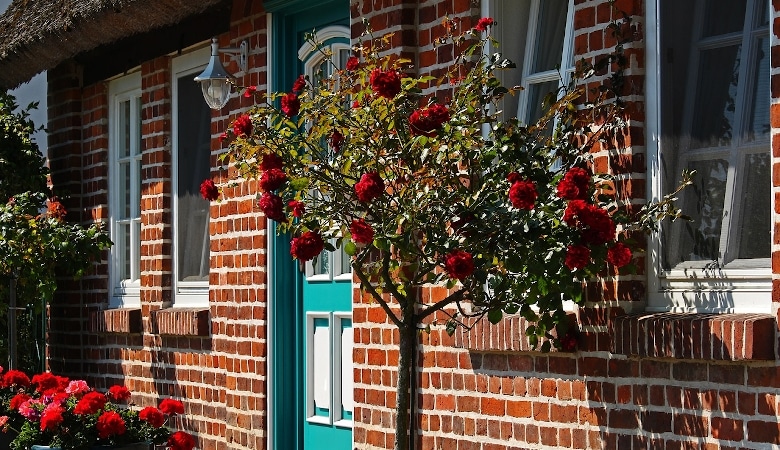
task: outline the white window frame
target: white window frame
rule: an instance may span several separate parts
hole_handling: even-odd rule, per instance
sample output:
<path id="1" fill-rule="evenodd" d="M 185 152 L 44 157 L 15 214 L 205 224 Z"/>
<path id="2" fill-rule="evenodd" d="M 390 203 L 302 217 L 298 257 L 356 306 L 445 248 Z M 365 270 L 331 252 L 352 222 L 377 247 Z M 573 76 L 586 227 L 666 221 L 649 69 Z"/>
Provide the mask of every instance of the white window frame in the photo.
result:
<path id="1" fill-rule="evenodd" d="M 646 310 L 653 312 L 768 313 L 772 313 L 771 288 L 771 269 L 769 259 L 759 259 L 736 268 L 707 269 L 695 264 L 681 265 L 669 270 L 662 268 L 662 240 L 657 233 L 648 245 L 648 302 Z M 647 2 L 645 23 L 647 35 L 646 44 L 647 66 L 646 89 L 647 94 L 646 113 L 648 168 L 648 191 L 653 202 L 664 196 L 661 157 L 661 57 L 660 37 L 661 33 L 659 0 Z"/>
<path id="2" fill-rule="evenodd" d="M 110 236 L 115 245 L 111 247 L 109 258 L 110 263 L 109 274 L 109 308 L 140 308 L 140 234 L 137 227 L 141 222 L 140 202 L 141 194 L 141 127 L 140 113 L 141 83 L 140 71 L 133 73 L 110 81 L 108 89 L 109 103 L 109 168 L 108 172 L 109 188 L 109 210 Z M 121 203 L 120 196 L 125 192 L 119 184 L 119 161 L 129 164 L 131 180 L 136 180 L 138 184 L 131 184 L 130 201 L 136 208 L 129 219 L 120 219 L 119 212 Z M 119 157 L 119 151 L 123 134 L 121 128 L 123 124 L 119 122 L 120 105 L 128 101 L 130 105 L 130 143 L 131 155 L 127 157 Z M 123 259 L 124 251 L 124 244 L 119 232 L 119 221 L 130 222 L 130 243 L 131 277 L 125 280 L 120 277 L 120 267 L 126 263 Z"/>
<path id="3" fill-rule="evenodd" d="M 171 109 L 172 119 L 171 123 L 172 161 L 171 179 L 172 187 L 172 216 L 173 220 L 172 261 L 174 290 L 173 301 L 173 307 L 209 307 L 209 281 L 179 281 L 179 276 L 177 264 L 178 260 L 177 231 L 179 227 L 178 206 L 178 169 L 179 157 L 178 138 L 179 122 L 177 106 L 178 102 L 178 82 L 179 78 L 189 75 L 194 77 L 204 69 L 210 57 L 210 47 L 207 46 L 187 53 L 172 59 L 171 66 Z"/>

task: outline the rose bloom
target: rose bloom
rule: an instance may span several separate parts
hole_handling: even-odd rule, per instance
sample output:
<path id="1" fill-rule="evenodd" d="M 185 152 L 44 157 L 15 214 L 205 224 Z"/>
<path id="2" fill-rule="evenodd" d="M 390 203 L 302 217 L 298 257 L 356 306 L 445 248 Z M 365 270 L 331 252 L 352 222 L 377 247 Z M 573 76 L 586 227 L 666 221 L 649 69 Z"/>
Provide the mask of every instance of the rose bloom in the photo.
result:
<path id="1" fill-rule="evenodd" d="M 219 198 L 219 191 L 212 179 L 206 179 L 201 183 L 200 188 L 200 193 L 203 198 L 209 201 L 213 201 Z"/>
<path id="2" fill-rule="evenodd" d="M 160 411 L 167 415 L 180 414 L 184 414 L 184 408 L 182 402 L 178 400 L 168 398 L 163 400 L 162 400 L 159 406 Z"/>
<path id="3" fill-rule="evenodd" d="M 615 266 L 619 268 L 629 264 L 632 258 L 632 253 L 629 247 L 622 243 L 617 243 L 608 249 L 607 254 L 607 261 Z"/>
<path id="4" fill-rule="evenodd" d="M 465 251 L 458 249 L 453 250 L 445 256 L 445 269 L 449 276 L 456 279 L 461 280 L 471 275 L 474 270 L 474 264 L 472 255 Z"/>
<path id="5" fill-rule="evenodd" d="M 255 86 L 250 86 L 246 88 L 244 94 L 243 94 L 245 98 L 252 98 L 254 95 L 257 89 L 257 87 Z"/>
<path id="6" fill-rule="evenodd" d="M 339 152 L 345 140 L 343 135 L 339 131 L 335 131 L 330 135 L 329 143 L 334 152 Z"/>
<path id="7" fill-rule="evenodd" d="M 251 135 L 253 127 L 250 117 L 246 114 L 244 114 L 235 119 L 233 123 L 233 131 L 236 136 L 247 136 Z"/>
<path id="8" fill-rule="evenodd" d="M 283 201 L 281 197 L 269 192 L 265 192 L 258 201 L 258 206 L 268 218 L 278 222 L 284 222 L 286 219 L 283 208 Z"/>
<path id="9" fill-rule="evenodd" d="M 89 392 L 82 397 L 75 406 L 73 410 L 74 414 L 81 415 L 88 415 L 93 414 L 100 410 L 104 407 L 107 400 L 104 394 L 97 392 Z"/>
<path id="10" fill-rule="evenodd" d="M 191 450 L 195 447 L 195 442 L 193 437 L 187 433 L 182 431 L 177 431 L 169 436 L 167 443 L 171 450 Z"/>
<path id="11" fill-rule="evenodd" d="M 40 427 L 41 431 L 53 431 L 64 421 L 63 414 L 65 410 L 60 404 L 49 404 L 44 410 L 41 417 Z"/>
<path id="12" fill-rule="evenodd" d="M 86 381 L 82 380 L 74 380 L 70 382 L 65 390 L 65 393 L 70 394 L 76 395 L 80 395 L 88 392 L 91 390 Z"/>
<path id="13" fill-rule="evenodd" d="M 288 203 L 288 207 L 292 212 L 293 216 L 299 218 L 303 216 L 305 212 L 305 205 L 303 202 L 295 200 L 290 200 Z"/>
<path id="14" fill-rule="evenodd" d="M 489 27 L 494 25 L 495 23 L 494 19 L 489 17 L 483 17 L 485 18 L 480 18 L 477 24 L 474 28 L 476 30 L 482 32 L 486 31 Z"/>
<path id="15" fill-rule="evenodd" d="M 144 407 L 139 413 L 139 418 L 144 421 L 150 424 L 152 427 L 159 428 L 163 426 L 165 422 L 165 416 L 158 408 L 152 407 Z"/>
<path id="16" fill-rule="evenodd" d="M 298 114 L 300 109 L 300 101 L 295 93 L 289 93 L 282 97 L 281 102 L 281 109 L 284 114 L 289 117 L 292 117 Z"/>
<path id="17" fill-rule="evenodd" d="M 308 261 L 314 258 L 320 254 L 324 247 L 324 243 L 322 237 L 318 234 L 312 231 L 307 231 L 300 236 L 292 239 L 291 243 L 290 254 L 296 259 L 303 261 Z"/>
<path id="18" fill-rule="evenodd" d="M 350 56 L 346 64 L 346 70 L 351 71 L 358 69 L 359 65 L 359 59 L 355 56 Z"/>
<path id="19" fill-rule="evenodd" d="M 521 180 L 513 183 L 509 191 L 509 198 L 513 206 L 518 209 L 523 209 L 530 210 L 534 209 L 534 205 L 538 195 L 536 189 L 535 182 L 528 180 Z"/>
<path id="20" fill-rule="evenodd" d="M 295 81 L 293 84 L 292 91 L 297 92 L 302 92 L 306 85 L 306 81 L 304 75 L 299 75 L 299 76 Z"/>
<path id="21" fill-rule="evenodd" d="M 384 182 L 383 181 L 377 172 L 369 172 L 362 175 L 360 181 L 354 185 L 355 192 L 359 201 L 366 203 L 381 196 L 385 190 Z"/>
<path id="22" fill-rule="evenodd" d="M 370 224 L 366 223 L 364 219 L 360 218 L 360 219 L 353 220 L 350 226 L 350 232 L 352 236 L 353 241 L 360 244 L 372 244 L 374 237 L 374 231 Z"/>
<path id="23" fill-rule="evenodd" d="M 392 69 L 386 71 L 376 67 L 371 73 L 369 81 L 373 92 L 382 97 L 390 99 L 394 98 L 401 90 L 401 76 L 397 71 Z"/>
<path id="24" fill-rule="evenodd" d="M 268 192 L 274 191 L 283 185 L 287 181 L 287 177 L 284 171 L 277 168 L 273 168 L 263 172 L 261 177 L 259 181 L 259 185 L 262 190 Z"/>
<path id="25" fill-rule="evenodd" d="M 273 169 L 283 169 L 283 160 L 277 155 L 273 153 L 263 155 L 262 160 L 259 167 L 262 171 L 267 171 Z"/>
<path id="26" fill-rule="evenodd" d="M 126 432 L 126 424 L 120 414 L 114 411 L 106 411 L 100 415 L 97 421 L 96 426 L 100 439 L 107 439 L 112 436 L 121 435 Z"/>
<path id="27" fill-rule="evenodd" d="M 564 337 L 560 339 L 560 342 L 562 350 L 568 352 L 574 352 L 577 348 L 578 342 L 576 336 L 572 333 L 567 333 Z"/>
<path id="28" fill-rule="evenodd" d="M 583 241 L 590 244 L 599 245 L 615 240 L 616 226 L 607 211 L 595 205 L 589 205 L 581 214 L 579 218 L 581 223 L 587 227 L 582 233 Z"/>
<path id="29" fill-rule="evenodd" d="M 588 191 L 590 186 L 591 178 L 590 174 L 584 169 L 577 167 L 573 167 L 566 173 L 557 186 L 557 193 L 558 197 L 569 200 L 587 199 Z"/>
<path id="30" fill-rule="evenodd" d="M 435 136 L 437 131 L 441 128 L 444 123 L 450 120 L 450 115 L 448 110 L 445 106 L 438 104 L 434 104 L 429 107 L 419 109 L 413 112 L 409 118 L 410 130 L 413 135 L 424 135 L 430 137 Z"/>
<path id="31" fill-rule="evenodd" d="M 24 372 L 17 370 L 12 369 L 8 371 L 3 375 L 2 382 L 2 387 L 12 387 L 10 386 L 26 387 L 30 386 L 31 382 L 28 376 Z"/>
<path id="32" fill-rule="evenodd" d="M 126 387 L 122 385 L 114 385 L 109 388 L 107 396 L 115 401 L 125 401 L 131 399 L 131 394 L 130 390 Z"/>
<path id="33" fill-rule="evenodd" d="M 584 246 L 578 245 L 568 245 L 567 252 L 564 263 L 570 270 L 583 269 L 590 261 L 590 249 Z"/>

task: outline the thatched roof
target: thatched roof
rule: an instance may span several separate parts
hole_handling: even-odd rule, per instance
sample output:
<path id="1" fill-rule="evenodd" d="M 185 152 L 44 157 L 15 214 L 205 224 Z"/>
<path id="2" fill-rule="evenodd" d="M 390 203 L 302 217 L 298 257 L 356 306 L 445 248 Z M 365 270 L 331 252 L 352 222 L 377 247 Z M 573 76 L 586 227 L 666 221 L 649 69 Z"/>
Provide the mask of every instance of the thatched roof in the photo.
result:
<path id="1" fill-rule="evenodd" d="M 28 80 L 38 73 L 55 67 L 60 63 L 77 55 L 123 38 L 176 23 L 190 16 L 203 12 L 208 8 L 225 0 L 14 0 L 0 19 L 0 87 L 13 88 Z"/>

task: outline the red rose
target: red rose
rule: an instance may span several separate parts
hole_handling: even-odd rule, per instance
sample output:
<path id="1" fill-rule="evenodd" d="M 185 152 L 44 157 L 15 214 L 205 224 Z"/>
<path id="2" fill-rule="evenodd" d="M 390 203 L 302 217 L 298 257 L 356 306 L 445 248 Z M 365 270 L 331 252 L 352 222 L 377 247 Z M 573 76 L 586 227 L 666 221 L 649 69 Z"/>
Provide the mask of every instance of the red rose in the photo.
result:
<path id="1" fill-rule="evenodd" d="M 171 450 L 192 450 L 195 445 L 195 441 L 193 437 L 187 433 L 182 431 L 177 431 L 169 436 L 167 444 Z"/>
<path id="2" fill-rule="evenodd" d="M 113 436 L 121 435 L 126 432 L 126 424 L 120 414 L 114 411 L 106 411 L 100 415 L 97 421 L 96 426 L 99 438 L 103 439 L 107 439 Z"/>
<path id="3" fill-rule="evenodd" d="M 29 387 L 31 383 L 30 379 L 24 372 L 17 370 L 11 370 L 7 371 L 3 376 L 2 381 L 2 387 L 9 387 L 13 386 L 22 387 Z"/>
<path id="4" fill-rule="evenodd" d="M 474 28 L 476 30 L 482 32 L 486 31 L 489 27 L 494 25 L 495 23 L 494 19 L 489 17 L 483 17 L 485 18 L 480 18 L 477 24 Z"/>
<path id="5" fill-rule="evenodd" d="M 164 413 L 165 415 L 182 414 L 184 413 L 184 407 L 181 401 L 169 398 L 167 398 L 162 400 L 159 406 L 160 411 Z"/>
<path id="6" fill-rule="evenodd" d="M 254 95 L 257 89 L 256 86 L 250 86 L 246 88 L 244 94 L 243 94 L 245 98 L 252 98 Z"/>
<path id="7" fill-rule="evenodd" d="M 283 161 L 280 157 L 273 153 L 263 155 L 261 163 L 259 167 L 263 171 L 267 171 L 273 169 L 283 169 Z"/>
<path id="8" fill-rule="evenodd" d="M 374 237 L 374 230 L 364 219 L 360 218 L 361 219 L 353 220 L 350 226 L 350 233 L 352 234 L 352 238 L 354 242 L 362 244 L 372 244 Z"/>
<path id="9" fill-rule="evenodd" d="M 130 390 L 126 387 L 121 385 L 114 385 L 109 388 L 107 395 L 110 398 L 115 401 L 125 401 L 131 399 L 131 394 Z"/>
<path id="10" fill-rule="evenodd" d="M 575 333 L 571 332 L 567 332 L 565 336 L 560 339 L 561 348 L 563 351 L 570 352 L 576 351 L 578 343 L 577 337 L 576 337 Z"/>
<path id="11" fill-rule="evenodd" d="M 165 417 L 163 413 L 157 408 L 153 407 L 146 407 L 139 412 L 139 418 L 144 421 L 148 423 L 155 428 L 159 428 L 163 426 L 165 422 Z"/>
<path id="12" fill-rule="evenodd" d="M 247 136 L 251 135 L 253 127 L 250 117 L 246 114 L 244 114 L 235 119 L 233 123 L 233 131 L 236 136 L 240 136 L 244 135 Z"/>
<path id="13" fill-rule="evenodd" d="M 345 140 L 343 135 L 338 131 L 334 131 L 331 135 L 329 141 L 330 146 L 334 151 L 338 153 L 341 149 L 341 147 Z"/>
<path id="14" fill-rule="evenodd" d="M 524 209 L 529 210 L 534 209 L 534 205 L 538 195 L 536 189 L 535 182 L 528 180 L 521 180 L 513 183 L 509 191 L 509 198 L 513 206 L 518 209 Z"/>
<path id="15" fill-rule="evenodd" d="M 591 177 L 589 173 L 584 169 L 577 167 L 573 167 L 566 173 L 557 186 L 557 193 L 558 197 L 568 200 L 586 199 L 590 185 Z"/>
<path id="16" fill-rule="evenodd" d="M 516 182 L 523 180 L 523 177 L 517 172 L 512 172 L 507 175 L 507 180 L 511 183 L 509 184 L 513 184 Z"/>
<path id="17" fill-rule="evenodd" d="M 209 201 L 213 201 L 219 198 L 219 191 L 213 180 L 207 179 L 202 182 L 200 186 L 200 190 L 201 196 L 205 199 Z"/>
<path id="18" fill-rule="evenodd" d="M 227 139 L 228 139 L 228 134 L 225 132 L 223 132 L 219 137 L 218 139 L 220 143 L 221 143 Z"/>
<path id="19" fill-rule="evenodd" d="M 472 255 L 465 251 L 456 249 L 445 255 L 445 269 L 449 276 L 456 279 L 461 280 L 471 275 L 474 270 L 474 264 Z"/>
<path id="20" fill-rule="evenodd" d="M 299 75 L 299 76 L 295 81 L 292 87 L 292 91 L 295 92 L 302 92 L 306 85 L 306 81 L 304 75 Z"/>
<path id="21" fill-rule="evenodd" d="M 589 205 L 580 215 L 580 221 L 588 228 L 582 231 L 583 241 L 590 244 L 599 245 L 615 240 L 616 225 L 609 215 L 607 211 L 595 205 Z"/>
<path id="22" fill-rule="evenodd" d="M 387 70 L 387 71 L 377 68 L 371 72 L 370 79 L 370 83 L 372 90 L 378 95 L 390 99 L 394 98 L 401 90 L 401 78 L 399 73 L 395 70 Z"/>
<path id="23" fill-rule="evenodd" d="M 300 109 L 300 101 L 295 93 L 291 92 L 282 97 L 281 102 L 281 108 L 283 113 L 288 117 L 292 117 L 298 114 Z"/>
<path id="24" fill-rule="evenodd" d="M 65 410 L 60 404 L 49 404 L 44 410 L 41 416 L 40 427 L 41 431 L 53 431 L 64 421 L 63 414 Z"/>
<path id="25" fill-rule="evenodd" d="M 424 135 L 430 137 L 435 136 L 438 129 L 440 129 L 444 123 L 450 120 L 450 115 L 448 109 L 444 106 L 439 104 L 435 104 L 427 108 L 419 109 L 413 112 L 409 118 L 410 130 L 413 135 Z"/>
<path id="26" fill-rule="evenodd" d="M 286 219 L 283 208 L 283 203 L 282 198 L 270 192 L 267 192 L 263 194 L 258 202 L 258 205 L 265 215 L 272 220 L 279 222 L 284 222 Z"/>
<path id="27" fill-rule="evenodd" d="M 371 201 L 376 198 L 380 197 L 384 193 L 385 189 L 384 183 L 383 181 L 377 172 L 369 172 L 362 175 L 360 181 L 354 185 L 354 188 L 359 201 L 366 203 Z"/>
<path id="28" fill-rule="evenodd" d="M 324 247 L 324 243 L 320 235 L 312 231 L 307 231 L 300 236 L 292 239 L 290 251 L 291 255 L 295 258 L 302 261 L 308 261 L 314 258 L 320 254 Z"/>
<path id="29" fill-rule="evenodd" d="M 90 415 L 95 413 L 103 408 L 107 402 L 106 395 L 94 391 L 86 394 L 79 400 L 73 410 L 74 414 L 81 415 Z"/>
<path id="30" fill-rule="evenodd" d="M 587 266 L 590 261 L 590 249 L 584 246 L 578 245 L 568 245 L 567 252 L 564 263 L 570 270 L 581 269 Z"/>
<path id="31" fill-rule="evenodd" d="M 10 399 L 9 404 L 9 410 L 18 410 L 19 406 L 23 403 L 31 398 L 30 396 L 24 393 L 19 393 Z"/>
<path id="32" fill-rule="evenodd" d="M 351 71 L 358 69 L 359 65 L 359 59 L 355 56 L 350 56 L 346 64 L 346 70 Z"/>
<path id="33" fill-rule="evenodd" d="M 568 225 L 572 227 L 576 226 L 578 222 L 578 218 L 583 211 L 588 208 L 588 204 L 583 200 L 573 200 L 568 203 L 566 209 L 564 210 L 563 221 Z"/>
<path id="34" fill-rule="evenodd" d="M 629 247 L 622 243 L 617 243 L 608 249 L 607 256 L 607 261 L 615 266 L 619 268 L 624 266 L 630 263 L 632 257 L 632 253 Z"/>
<path id="35" fill-rule="evenodd" d="M 303 216 L 305 212 L 305 205 L 302 201 L 292 200 L 288 202 L 288 207 L 292 212 L 293 216 L 299 218 Z"/>
<path id="36" fill-rule="evenodd" d="M 269 170 L 265 170 L 260 178 L 259 185 L 261 189 L 267 192 L 271 192 L 274 191 L 280 187 L 287 181 L 287 177 L 284 171 L 280 169 L 274 168 Z"/>

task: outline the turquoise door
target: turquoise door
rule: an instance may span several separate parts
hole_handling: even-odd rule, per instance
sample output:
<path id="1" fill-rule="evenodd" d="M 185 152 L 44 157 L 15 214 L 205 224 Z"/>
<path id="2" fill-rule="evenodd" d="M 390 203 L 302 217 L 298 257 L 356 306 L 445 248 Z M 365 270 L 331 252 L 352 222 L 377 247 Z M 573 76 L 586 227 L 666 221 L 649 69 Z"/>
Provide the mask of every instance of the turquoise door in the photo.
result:
<path id="1" fill-rule="evenodd" d="M 323 252 L 314 263 L 308 263 L 302 268 L 289 255 L 289 236 L 274 237 L 272 260 L 273 264 L 272 353 L 272 413 L 270 417 L 274 449 L 313 450 L 324 449 L 347 450 L 352 448 L 352 399 L 353 393 L 352 334 L 352 279 L 348 257 L 341 252 Z M 307 74 L 311 79 L 329 75 L 332 66 L 342 67 L 349 55 L 349 4 L 347 0 L 317 2 L 301 1 L 279 1 L 265 2 L 265 8 L 272 13 L 273 84 L 276 91 L 289 90 L 299 74 Z M 305 42 L 304 34 L 317 30 L 319 40 L 329 46 L 333 54 L 331 62 L 324 60 L 324 54 Z"/>

